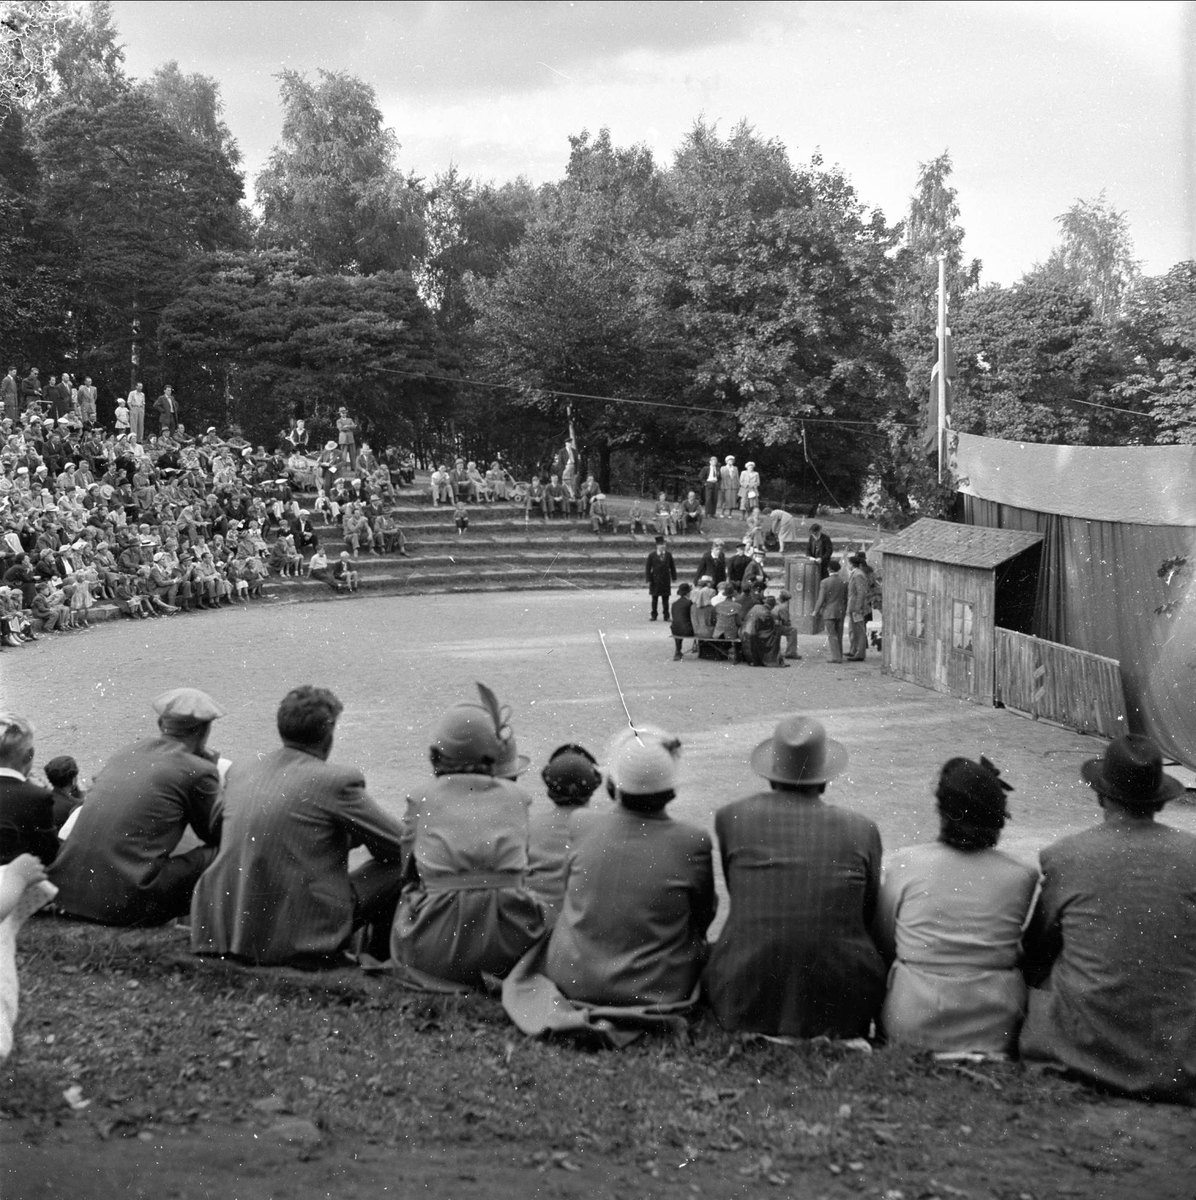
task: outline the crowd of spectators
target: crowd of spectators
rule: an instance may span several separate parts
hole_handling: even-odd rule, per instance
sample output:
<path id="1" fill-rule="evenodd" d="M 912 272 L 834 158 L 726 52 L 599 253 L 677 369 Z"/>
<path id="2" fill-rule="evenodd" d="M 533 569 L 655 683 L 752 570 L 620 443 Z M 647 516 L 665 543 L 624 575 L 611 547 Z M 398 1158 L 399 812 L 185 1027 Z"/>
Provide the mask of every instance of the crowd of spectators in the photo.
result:
<path id="1" fill-rule="evenodd" d="M 225 710 L 203 691 L 179 687 L 156 698 L 157 733 L 115 750 L 84 797 L 70 787 L 78 766 L 65 758 L 46 765 L 54 793 L 30 780 L 36 747 L 28 720 L 0 713 L 0 864 L 12 864 L 23 887 L 49 876 L 58 913 L 108 925 L 137 926 L 187 919 L 192 952 L 263 966 L 386 966 L 404 986 L 441 993 L 481 989 L 500 978 L 506 1012 L 525 1034 L 574 1031 L 619 1042 L 647 1029 L 678 1029 L 703 1002 L 727 1031 L 796 1038 L 884 1039 L 940 1054 L 1040 1059 L 1123 1093 L 1196 1103 L 1196 955 L 1191 898 L 1196 885 L 1196 837 L 1155 820 L 1164 805 L 1184 792 L 1148 738 L 1124 735 L 1080 768 L 1098 803 L 1101 821 L 1042 850 L 1039 867 L 998 849 L 1013 789 L 990 761 L 953 757 L 938 772 L 934 793 L 937 839 L 885 854 L 876 823 L 834 800 L 831 790 L 846 772 L 849 750 L 808 714 L 785 716 L 749 756 L 756 788 L 716 810 L 713 833 L 667 814 L 682 782 L 681 741 L 656 727 L 625 728 L 608 747 L 604 769 L 583 745 L 560 746 L 541 773 L 549 799 L 537 801 L 518 781 L 531 764 L 517 748 L 509 707 L 478 683 L 480 701 L 451 705 L 430 732 L 430 778 L 409 785 L 406 813 L 398 819 L 369 795 L 360 769 L 330 760 L 342 703 L 327 689 L 303 685 L 285 696 L 277 711 L 278 743 L 230 764 L 209 747 L 209 734 Z M 716 936 L 715 852 L 721 861 L 731 912 Z M 351 871 L 348 850 L 357 844 L 370 851 Z M 188 827 L 201 844 L 178 851 Z M 605 779 L 608 801 L 590 804 Z"/>
<path id="2" fill-rule="evenodd" d="M 396 486 L 412 477 L 393 448 L 379 462 L 369 445 L 328 443 L 320 457 L 311 454 L 303 420 L 292 422 L 273 450 L 249 444 L 235 429 L 222 434 L 212 427 L 195 437 L 179 421 L 179 407 L 169 386 L 153 404 L 160 430 L 143 437 L 147 404 L 141 383 L 114 404 L 112 424 L 106 424 L 90 379 L 75 387 L 68 375 L 51 376 L 43 389 L 36 368 L 19 381 L 14 367 L 0 383 L 0 646 L 15 647 L 46 632 L 61 633 L 90 626 L 94 605 L 109 600 L 129 619 L 151 619 L 260 600 L 268 575 L 309 575 L 340 591 L 356 590 L 354 560 L 362 554 L 407 553 L 404 535 L 391 510 Z M 330 560 L 320 547 L 314 516 L 339 527 L 346 548 Z M 297 496 L 307 487 L 317 490 L 313 510 L 301 507 Z"/>

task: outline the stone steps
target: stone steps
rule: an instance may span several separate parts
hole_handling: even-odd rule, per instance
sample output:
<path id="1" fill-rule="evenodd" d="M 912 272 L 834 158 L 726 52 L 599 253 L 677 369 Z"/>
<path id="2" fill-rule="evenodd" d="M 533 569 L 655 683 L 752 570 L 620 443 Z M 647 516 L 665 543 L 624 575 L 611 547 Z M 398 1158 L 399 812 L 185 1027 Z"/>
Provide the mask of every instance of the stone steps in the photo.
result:
<path id="1" fill-rule="evenodd" d="M 361 592 L 396 594 L 529 589 L 624 588 L 643 586 L 644 560 L 654 544 L 654 533 L 634 534 L 626 532 L 595 534 L 583 519 L 525 519 L 523 508 L 505 502 L 469 506 L 470 526 L 463 535 L 457 535 L 452 507 L 416 501 L 407 493 L 387 510 L 402 527 L 409 556 L 362 553 L 355 561 Z M 281 600 L 335 598 L 336 593 L 323 581 L 272 577 L 265 586 L 268 593 Z M 681 580 L 691 578 L 709 542 L 707 536 L 684 535 L 669 540 Z M 331 561 L 346 547 L 338 526 L 316 522 L 315 529 Z M 303 497 L 300 504 L 311 509 L 310 497 Z M 625 506 L 616 515 L 625 517 Z"/>

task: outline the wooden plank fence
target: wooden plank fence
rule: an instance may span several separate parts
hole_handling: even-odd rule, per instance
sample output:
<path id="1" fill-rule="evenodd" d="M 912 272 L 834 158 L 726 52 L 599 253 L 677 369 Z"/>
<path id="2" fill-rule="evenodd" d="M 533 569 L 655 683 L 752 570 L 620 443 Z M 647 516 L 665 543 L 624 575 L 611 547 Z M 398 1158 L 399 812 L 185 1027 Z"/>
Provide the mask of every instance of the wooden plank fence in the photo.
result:
<path id="1" fill-rule="evenodd" d="M 995 631 L 995 700 L 1008 708 L 1083 732 L 1117 738 L 1128 730 L 1119 661 L 998 627 Z"/>

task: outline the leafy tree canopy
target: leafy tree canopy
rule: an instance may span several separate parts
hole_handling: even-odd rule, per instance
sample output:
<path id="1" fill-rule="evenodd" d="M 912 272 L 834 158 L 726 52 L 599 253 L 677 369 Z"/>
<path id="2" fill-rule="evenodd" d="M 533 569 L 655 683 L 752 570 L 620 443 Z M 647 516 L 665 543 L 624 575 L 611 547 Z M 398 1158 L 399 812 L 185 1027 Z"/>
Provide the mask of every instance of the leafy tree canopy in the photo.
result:
<path id="1" fill-rule="evenodd" d="M 1061 232 L 1061 244 L 1053 250 L 1046 263 L 1029 274 L 1031 278 L 1038 275 L 1088 296 L 1098 320 L 1111 327 L 1121 315 L 1124 306 L 1140 274 L 1126 213 L 1113 209 L 1102 192 L 1095 201 L 1078 200 L 1056 220 Z"/>
<path id="2" fill-rule="evenodd" d="M 1124 379 L 1114 389 L 1119 402 L 1149 410 L 1157 442 L 1196 444 L 1196 263 L 1187 260 L 1176 265 L 1163 276 L 1140 279 L 1124 308 L 1120 333 L 1126 344 L 1130 367 Z"/>
<path id="3" fill-rule="evenodd" d="M 319 71 L 315 84 L 298 72 L 284 71 L 279 76 L 284 115 L 281 139 L 254 185 L 262 209 L 261 246 L 297 250 L 322 270 L 367 275 L 377 271 L 410 270 L 423 250 L 422 196 L 416 181 L 402 176 L 394 165 L 399 146 L 393 131 L 384 126 L 373 88 L 347 73 Z"/>
<path id="4" fill-rule="evenodd" d="M 1127 429 L 1119 415 L 1088 404 L 1116 406 L 1112 391 L 1122 367 L 1088 296 L 1044 279 L 1030 278 L 1013 287 L 987 286 L 965 298 L 953 333 L 959 377 L 953 419 L 954 428 L 997 438 L 1051 443 L 1102 444 L 1123 439 Z"/>
<path id="5" fill-rule="evenodd" d="M 37 157 L 41 167 L 39 211 L 46 228 L 43 259 L 69 279 L 76 352 L 96 365 L 89 373 L 115 369 L 131 341 L 150 341 L 159 310 L 175 289 L 175 277 L 190 256 L 237 241 L 242 179 L 221 152 L 178 130 L 158 111 L 149 93 L 129 89 L 96 107 L 66 101 L 45 112 L 38 125 Z"/>
<path id="6" fill-rule="evenodd" d="M 304 416 L 318 430 L 329 431 L 338 406 L 346 403 L 371 437 L 413 440 L 433 401 L 443 403 L 444 387 L 424 374 L 442 376 L 453 368 L 429 313 L 406 273 L 377 273 L 368 277 L 322 274 L 290 252 L 213 253 L 196 259 L 162 316 L 159 335 L 164 356 L 188 367 L 189 375 L 180 389 L 206 418 L 237 422 L 254 440 L 270 440 L 291 416 Z"/>

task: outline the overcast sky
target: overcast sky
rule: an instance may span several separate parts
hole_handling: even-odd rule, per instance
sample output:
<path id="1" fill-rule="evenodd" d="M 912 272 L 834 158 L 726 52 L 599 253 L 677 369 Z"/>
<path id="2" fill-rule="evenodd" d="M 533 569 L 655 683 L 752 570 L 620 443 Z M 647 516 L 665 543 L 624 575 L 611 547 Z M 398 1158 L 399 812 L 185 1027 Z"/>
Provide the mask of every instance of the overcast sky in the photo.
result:
<path id="1" fill-rule="evenodd" d="M 699 114 L 726 131 L 741 119 L 784 143 L 796 162 L 817 151 L 847 172 L 864 202 L 896 220 L 906 208 L 919 162 L 951 150 L 969 256 L 983 259 L 985 281 L 1009 283 L 1046 256 L 1057 237 L 1054 219 L 1077 198 L 1106 197 L 1128 213 L 1143 269 L 1157 274 L 1189 254 L 1181 155 L 1181 3 L 901 3 L 330 3 L 118 2 L 113 5 L 131 73 L 141 78 L 169 59 L 218 79 L 251 184 L 281 130 L 276 71 L 346 70 L 371 83 L 401 144 L 400 166 L 429 178 L 452 164 L 474 178 L 501 181 L 523 174 L 536 184 L 563 175 L 570 134 L 609 126 L 616 144 L 645 143 L 665 165 Z"/>

